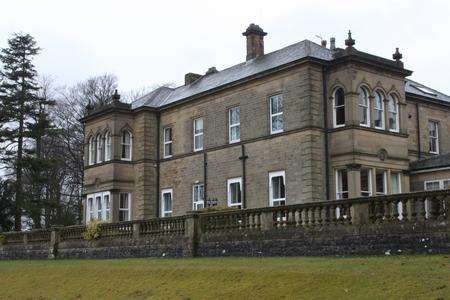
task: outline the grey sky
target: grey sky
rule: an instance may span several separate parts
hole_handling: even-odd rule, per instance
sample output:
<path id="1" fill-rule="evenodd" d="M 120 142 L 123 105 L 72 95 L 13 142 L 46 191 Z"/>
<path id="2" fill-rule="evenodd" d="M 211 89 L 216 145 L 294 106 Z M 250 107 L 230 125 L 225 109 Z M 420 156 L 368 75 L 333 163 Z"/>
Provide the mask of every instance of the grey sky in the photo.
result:
<path id="1" fill-rule="evenodd" d="M 4 47 L 11 33 L 20 31 L 32 34 L 44 50 L 36 63 L 40 73 L 56 76 L 58 84 L 73 84 L 90 76 L 108 72 L 118 75 L 121 91 L 170 82 L 182 84 L 185 72 L 204 73 L 210 66 L 216 66 L 219 70 L 245 60 L 245 39 L 241 34 L 251 21 L 258 24 L 268 33 L 265 40 L 266 53 L 305 39 L 320 42 L 315 36 L 320 35 L 327 39 L 335 35 L 338 46 L 342 47 L 348 30 L 352 30 L 357 49 L 389 58 L 398 46 L 404 57 L 405 67 L 415 71 L 411 78 L 450 95 L 449 75 L 450 63 L 448 57 L 450 46 L 450 1 L 361 1 L 346 0 L 336 1 L 315 0 L 311 1 L 268 1 L 264 0 L 248 1 L 140 1 L 136 0 L 108 1 L 91 0 L 65 1 L 40 0 L 36 1 L 23 0 L 1 2 L 0 29 L 0 47 Z"/>

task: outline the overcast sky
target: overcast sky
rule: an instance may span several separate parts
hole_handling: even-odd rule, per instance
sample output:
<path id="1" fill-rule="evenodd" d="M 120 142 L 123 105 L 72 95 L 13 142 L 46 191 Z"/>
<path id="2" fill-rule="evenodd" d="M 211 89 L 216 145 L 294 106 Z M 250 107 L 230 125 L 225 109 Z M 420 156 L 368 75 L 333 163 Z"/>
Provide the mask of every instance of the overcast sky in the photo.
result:
<path id="1" fill-rule="evenodd" d="M 405 67 L 414 71 L 411 78 L 450 95 L 450 59 L 450 1 L 395 1 L 391 0 L 363 1 L 327 1 L 323 0 L 305 1 L 260 0 L 252 1 L 235 0 L 219 1 L 151 1 L 123 0 L 119 1 L 79 0 L 75 1 L 22 0 L 18 1 L 3 1 L 0 5 L 0 47 L 5 47 L 7 40 L 13 32 L 25 32 L 34 36 L 43 50 L 36 63 L 39 73 L 56 76 L 58 84 L 73 84 L 94 75 L 113 73 L 118 76 L 120 89 L 124 91 L 169 82 L 182 84 L 185 72 L 204 73 L 211 65 L 220 69 L 245 61 L 245 39 L 241 34 L 251 22 L 258 24 L 268 33 L 265 39 L 266 53 L 305 39 L 321 43 L 316 34 L 325 38 L 336 37 L 337 46 L 343 46 L 348 29 L 352 30 L 357 49 L 390 59 L 396 46 L 403 54 Z"/>

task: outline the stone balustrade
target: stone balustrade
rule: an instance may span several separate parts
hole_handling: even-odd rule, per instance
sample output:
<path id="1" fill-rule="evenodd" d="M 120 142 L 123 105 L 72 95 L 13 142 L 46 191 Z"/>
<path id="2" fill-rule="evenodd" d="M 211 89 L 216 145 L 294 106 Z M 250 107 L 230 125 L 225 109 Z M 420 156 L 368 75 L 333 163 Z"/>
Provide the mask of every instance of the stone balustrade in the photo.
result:
<path id="1" fill-rule="evenodd" d="M 196 255 L 203 242 L 207 242 L 209 238 L 216 236 L 220 238 L 235 233 L 255 236 L 270 232 L 275 238 L 279 239 L 281 234 L 287 230 L 299 233 L 325 231 L 330 233 L 337 232 L 348 232 L 342 229 L 347 227 L 354 236 L 358 228 L 374 229 L 374 226 L 389 226 L 389 230 L 404 229 L 414 230 L 421 224 L 442 224 L 437 226 L 444 229 L 445 236 L 449 235 L 449 222 L 450 190 L 408 193 L 373 197 L 369 197 L 262 208 L 239 210 L 229 210 L 210 212 L 193 212 L 184 216 L 114 223 L 99 223 L 99 233 L 98 241 L 104 241 L 97 245 L 113 245 L 117 242 L 122 247 L 129 245 L 134 247 L 149 246 L 162 246 L 157 244 L 171 243 L 172 240 L 183 241 L 182 247 L 188 255 Z M 17 250 L 19 246 L 34 245 L 41 245 L 40 252 L 43 248 L 48 247 L 49 257 L 57 257 L 57 250 L 68 245 L 80 244 L 80 247 L 88 247 L 84 237 L 86 226 L 71 226 L 21 232 L 10 232 L 2 233 L 5 237 L 4 245 L 0 247 L 0 251 L 14 246 Z M 97 247 L 94 240 L 94 244 L 89 247 Z M 380 232 L 379 227 L 373 232 Z"/>

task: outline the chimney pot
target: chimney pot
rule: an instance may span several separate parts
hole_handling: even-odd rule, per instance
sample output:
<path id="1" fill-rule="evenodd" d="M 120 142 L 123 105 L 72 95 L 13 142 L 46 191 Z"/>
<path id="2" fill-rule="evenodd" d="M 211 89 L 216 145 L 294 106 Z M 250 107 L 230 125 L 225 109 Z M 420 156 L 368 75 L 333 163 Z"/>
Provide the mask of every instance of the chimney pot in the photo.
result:
<path id="1" fill-rule="evenodd" d="M 336 48 L 336 42 L 334 37 L 331 37 L 330 40 L 330 50 L 335 50 Z"/>
<path id="2" fill-rule="evenodd" d="M 321 42 L 321 46 L 325 48 L 327 47 L 327 41 L 326 40 L 322 40 Z"/>
<path id="3" fill-rule="evenodd" d="M 247 54 L 246 59 L 247 61 L 258 57 L 264 55 L 264 36 L 268 34 L 267 33 L 263 31 L 263 29 L 259 26 L 253 23 L 251 23 L 243 34 L 247 39 Z"/>
<path id="4" fill-rule="evenodd" d="M 194 73 L 187 73 L 185 76 L 185 85 L 188 85 L 194 82 L 201 77 L 202 77 L 202 75 Z"/>

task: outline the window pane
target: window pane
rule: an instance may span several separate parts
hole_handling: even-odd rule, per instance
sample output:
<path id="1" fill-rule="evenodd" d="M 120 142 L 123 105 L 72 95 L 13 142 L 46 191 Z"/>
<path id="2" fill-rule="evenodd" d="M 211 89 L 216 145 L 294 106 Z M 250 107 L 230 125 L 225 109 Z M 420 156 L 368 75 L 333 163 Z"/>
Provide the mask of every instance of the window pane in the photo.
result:
<path id="1" fill-rule="evenodd" d="M 348 184 L 347 171 L 346 169 L 342 169 L 337 172 L 337 199 L 349 198 L 348 197 Z"/>
<path id="2" fill-rule="evenodd" d="M 391 188 L 392 194 L 396 194 L 401 192 L 400 179 L 400 174 L 398 173 L 391 173 Z"/>
<path id="3" fill-rule="evenodd" d="M 203 131 L 203 120 L 201 117 L 200 119 L 196 119 L 194 122 L 194 133 L 197 134 L 202 133 Z"/>
<path id="4" fill-rule="evenodd" d="M 172 143 L 168 143 L 170 144 L 165 144 L 164 147 L 164 156 L 171 156 L 172 154 Z"/>
<path id="5" fill-rule="evenodd" d="M 371 196 L 371 194 L 370 169 L 361 169 L 360 177 L 361 179 L 361 196 L 367 197 L 365 196 Z"/>
<path id="6" fill-rule="evenodd" d="M 443 184 L 443 188 L 446 189 L 450 189 L 450 180 L 444 180 Z"/>
<path id="7" fill-rule="evenodd" d="M 235 127 L 231 127 L 230 132 L 231 135 L 230 140 L 232 141 L 236 141 L 240 140 L 240 127 L 238 126 L 233 126 Z"/>
<path id="8" fill-rule="evenodd" d="M 340 88 L 336 90 L 335 95 L 335 106 L 341 106 L 345 105 L 345 97 L 343 89 Z"/>
<path id="9" fill-rule="evenodd" d="M 383 170 L 377 170 L 376 173 L 376 190 L 377 194 L 382 195 L 386 194 L 385 187 L 385 171 Z"/>
<path id="10" fill-rule="evenodd" d="M 232 125 L 240 123 L 240 109 L 239 107 L 235 107 L 230 109 L 230 125 Z"/>
<path id="11" fill-rule="evenodd" d="M 345 123 L 345 107 L 341 106 L 336 108 L 336 125 L 344 125 Z"/>
<path id="12" fill-rule="evenodd" d="M 120 196 L 120 201 L 119 208 L 122 209 L 128 209 L 129 206 L 128 201 L 128 194 L 126 193 L 121 193 Z"/>
<path id="13" fill-rule="evenodd" d="M 198 135 L 194 137 L 195 147 L 195 149 L 202 149 L 203 147 L 203 135 Z"/>
<path id="14" fill-rule="evenodd" d="M 425 189 L 428 191 L 435 190 L 439 190 L 440 188 L 440 186 L 439 181 L 432 181 L 430 182 L 426 182 Z"/>
<path id="15" fill-rule="evenodd" d="M 283 120 L 283 115 L 277 115 L 272 117 L 272 132 L 280 131 L 283 130 L 283 125 L 284 127 Z"/>
<path id="16" fill-rule="evenodd" d="M 282 113 L 283 111 L 283 99 L 281 95 L 277 95 L 270 98 L 271 104 L 271 114 Z"/>
<path id="17" fill-rule="evenodd" d="M 241 203 L 241 193 L 240 184 L 239 182 L 235 182 L 230 184 L 230 188 L 231 204 L 237 204 Z"/>
<path id="18" fill-rule="evenodd" d="M 172 129 L 170 128 L 166 128 L 164 132 L 164 141 L 167 142 L 172 141 Z"/>
<path id="19" fill-rule="evenodd" d="M 272 190 L 273 196 L 272 194 L 273 200 L 285 198 L 285 187 L 284 180 L 283 176 L 278 176 L 276 177 L 272 177 Z"/>
<path id="20" fill-rule="evenodd" d="M 359 108 L 359 112 L 360 124 L 362 124 L 366 125 L 368 122 L 368 108 L 366 107 L 360 106 Z"/>

